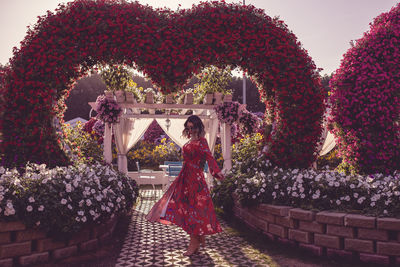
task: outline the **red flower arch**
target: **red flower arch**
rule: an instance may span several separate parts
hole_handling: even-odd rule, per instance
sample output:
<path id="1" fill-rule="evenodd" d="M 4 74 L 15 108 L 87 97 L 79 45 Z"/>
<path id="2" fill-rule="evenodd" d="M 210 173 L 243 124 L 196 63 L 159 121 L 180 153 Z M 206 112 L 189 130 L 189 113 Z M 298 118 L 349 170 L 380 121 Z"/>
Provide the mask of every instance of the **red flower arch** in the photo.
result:
<path id="1" fill-rule="evenodd" d="M 62 104 L 76 80 L 87 73 L 96 63 L 123 64 L 133 66 L 142 71 L 164 92 L 179 91 L 193 73 L 208 65 L 241 67 L 258 83 L 261 96 L 267 105 L 268 118 L 276 122 L 276 135 L 270 142 L 270 157 L 279 166 L 304 167 L 309 166 L 316 156 L 315 150 L 321 131 L 321 118 L 324 107 L 318 72 L 312 60 L 283 22 L 269 17 L 263 11 L 252 6 L 244 6 L 222 2 L 204 2 L 190 9 L 174 12 L 141 5 L 137 2 L 131 3 L 116 1 L 99 1 L 79 0 L 59 7 L 54 14 L 50 12 L 42 17 L 22 42 L 20 50 L 15 50 L 6 79 L 4 105 L 7 116 L 3 116 L 0 125 L 3 136 L 2 148 L 6 165 L 18 165 L 27 161 L 47 163 L 52 166 L 68 164 L 68 160 L 61 148 L 52 124 L 53 117 L 63 113 Z"/>
<path id="2" fill-rule="evenodd" d="M 389 12 L 381 14 L 373 22 L 369 31 L 350 48 L 345 54 L 340 67 L 333 76 L 330 83 L 332 91 L 331 99 L 332 107 L 331 125 L 338 142 L 339 151 L 345 162 L 361 173 L 375 173 L 380 172 L 387 173 L 400 168 L 400 126 L 399 122 L 400 106 L 400 78 L 399 74 L 400 56 L 400 6 L 399 4 Z"/>

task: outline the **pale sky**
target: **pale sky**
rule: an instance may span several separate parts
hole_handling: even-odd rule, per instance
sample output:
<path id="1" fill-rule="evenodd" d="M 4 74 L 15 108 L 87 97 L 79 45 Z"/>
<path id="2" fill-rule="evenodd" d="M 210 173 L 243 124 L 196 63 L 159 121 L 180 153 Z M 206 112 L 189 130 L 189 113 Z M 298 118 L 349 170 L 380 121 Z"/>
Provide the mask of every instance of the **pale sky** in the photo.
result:
<path id="1" fill-rule="evenodd" d="M 369 23 L 378 15 L 389 10 L 399 2 L 394 0 L 246 0 L 246 4 L 250 4 L 263 9 L 271 17 L 278 16 L 287 24 L 289 28 L 297 37 L 319 68 L 323 68 L 322 74 L 330 74 L 338 68 L 343 55 L 350 47 L 349 41 L 361 38 L 363 33 L 369 29 Z M 0 64 L 6 64 L 12 56 L 12 48 L 15 46 L 19 47 L 19 42 L 23 40 L 26 34 L 27 26 L 36 24 L 37 16 L 44 15 L 47 10 L 54 11 L 58 3 L 71 2 L 64 0 L 0 0 Z M 189 0 L 138 0 L 143 4 L 148 4 L 154 7 L 168 7 L 173 10 L 177 9 L 180 3 L 182 8 L 188 8 L 201 1 Z M 225 2 L 243 3 L 242 0 L 229 1 Z"/>

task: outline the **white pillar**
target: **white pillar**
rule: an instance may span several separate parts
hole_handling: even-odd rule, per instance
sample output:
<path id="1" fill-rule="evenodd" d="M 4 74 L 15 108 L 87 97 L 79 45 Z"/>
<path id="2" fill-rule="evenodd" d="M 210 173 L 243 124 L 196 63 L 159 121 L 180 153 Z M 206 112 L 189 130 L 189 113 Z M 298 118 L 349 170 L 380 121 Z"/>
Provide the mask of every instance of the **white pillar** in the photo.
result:
<path id="1" fill-rule="evenodd" d="M 104 149 L 103 153 L 104 159 L 106 163 L 111 164 L 112 162 L 112 124 L 108 123 L 105 123 L 105 129 L 104 136 L 103 149 Z"/>
<path id="2" fill-rule="evenodd" d="M 231 126 L 225 123 L 222 123 L 222 134 L 221 139 L 222 151 L 224 160 L 223 169 L 227 171 L 228 171 L 232 168 L 231 151 Z"/>
<path id="3" fill-rule="evenodd" d="M 127 158 L 126 154 L 118 154 L 118 170 L 123 173 L 128 174 L 127 162 Z"/>

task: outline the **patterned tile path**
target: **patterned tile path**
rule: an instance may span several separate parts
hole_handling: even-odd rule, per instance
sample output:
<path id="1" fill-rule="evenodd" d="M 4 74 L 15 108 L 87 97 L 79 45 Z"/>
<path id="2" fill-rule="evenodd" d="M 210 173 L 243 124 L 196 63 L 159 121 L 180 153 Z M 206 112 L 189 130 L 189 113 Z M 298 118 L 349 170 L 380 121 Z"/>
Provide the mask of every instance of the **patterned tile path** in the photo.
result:
<path id="1" fill-rule="evenodd" d="M 142 199 L 133 212 L 131 222 L 120 254 L 115 267 L 150 266 L 225 266 L 244 266 L 248 267 L 257 266 L 269 267 L 267 263 L 253 247 L 240 237 L 230 234 L 226 224 L 221 218 L 219 220 L 223 229 L 221 233 L 207 237 L 207 244 L 206 248 L 201 249 L 199 253 L 191 257 L 186 257 L 182 255 L 188 244 L 189 240 L 188 235 L 184 231 L 177 227 L 172 225 L 168 226 L 157 223 L 150 223 L 144 217 L 158 198 L 160 198 L 162 193 L 161 190 L 156 190 L 155 197 L 153 190 L 142 190 Z"/>

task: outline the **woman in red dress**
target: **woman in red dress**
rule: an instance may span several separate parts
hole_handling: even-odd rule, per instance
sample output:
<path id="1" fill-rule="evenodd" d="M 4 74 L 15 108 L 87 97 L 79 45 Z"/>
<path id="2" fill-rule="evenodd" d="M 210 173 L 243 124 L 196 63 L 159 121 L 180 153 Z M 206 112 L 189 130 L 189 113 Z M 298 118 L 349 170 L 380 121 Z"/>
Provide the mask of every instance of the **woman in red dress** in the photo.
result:
<path id="1" fill-rule="evenodd" d="M 152 208 L 145 218 L 152 222 L 160 222 L 166 224 L 174 224 L 180 227 L 190 235 L 190 243 L 184 255 L 189 256 L 197 252 L 200 245 L 205 246 L 205 235 L 211 235 L 222 231 L 221 227 L 217 220 L 209 190 L 205 180 L 203 172 L 206 160 L 212 175 L 217 178 L 222 180 L 224 177 L 211 153 L 205 138 L 204 126 L 201 120 L 198 116 L 192 115 L 187 120 L 184 125 L 183 135 L 191 139 L 183 147 L 183 155 L 184 161 L 182 169 L 177 177 L 162 197 Z"/>

